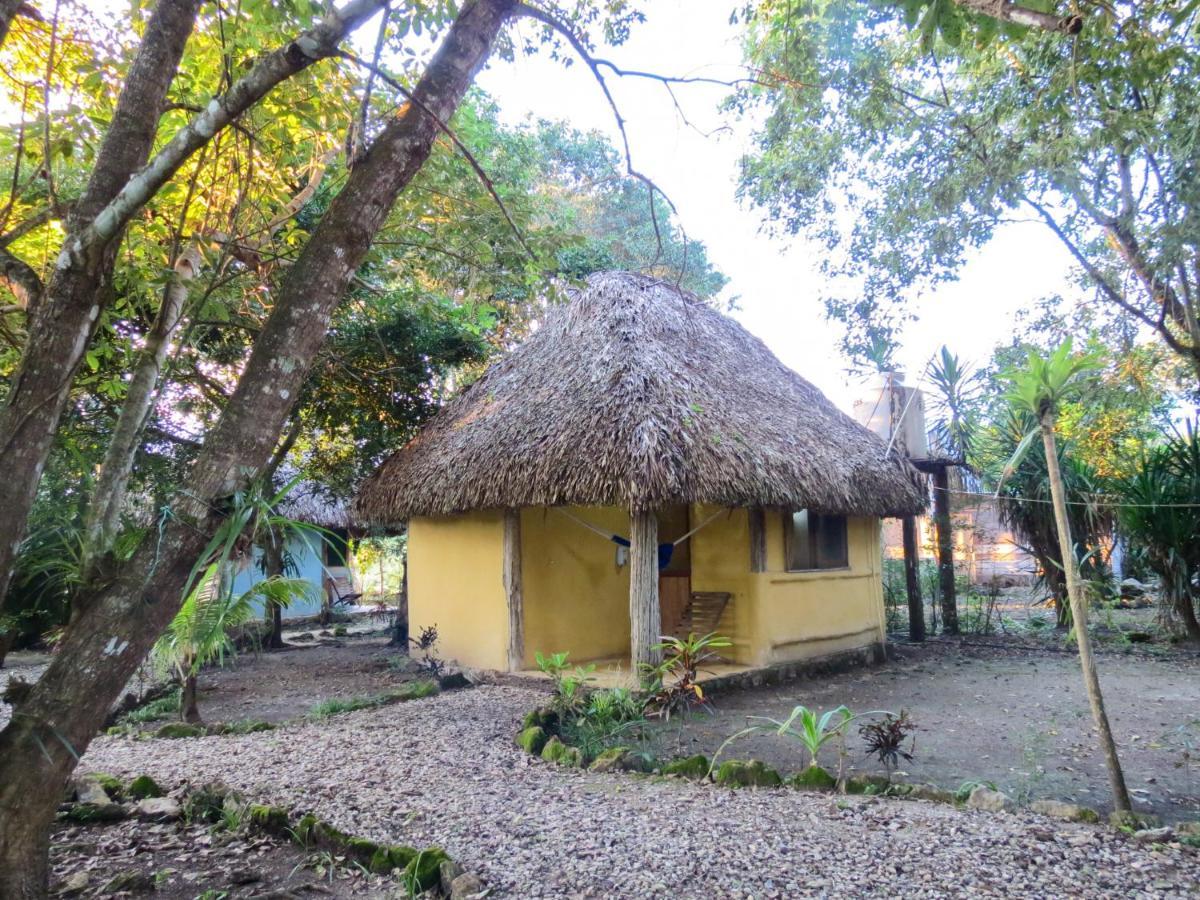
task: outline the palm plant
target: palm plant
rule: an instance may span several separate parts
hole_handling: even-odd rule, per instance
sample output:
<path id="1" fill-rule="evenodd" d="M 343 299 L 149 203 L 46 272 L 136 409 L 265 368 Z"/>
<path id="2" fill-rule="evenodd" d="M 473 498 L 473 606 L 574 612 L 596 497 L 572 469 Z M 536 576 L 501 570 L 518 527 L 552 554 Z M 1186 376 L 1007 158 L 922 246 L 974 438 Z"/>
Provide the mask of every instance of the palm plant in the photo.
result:
<path id="1" fill-rule="evenodd" d="M 1187 433 L 1151 451 L 1137 472 L 1119 485 L 1123 503 L 1120 512 L 1120 522 L 1133 547 L 1141 550 L 1147 565 L 1160 578 L 1163 602 L 1160 606 L 1160 623 L 1172 631 L 1181 625 L 1188 640 L 1200 642 L 1200 628 L 1195 607 L 1197 596 L 1196 580 L 1200 573 L 1200 507 L 1195 506 L 1200 495 L 1200 440 L 1194 428 L 1189 426 Z"/>
<path id="2" fill-rule="evenodd" d="M 933 419 L 931 431 L 939 455 L 965 463 L 972 454 L 978 427 L 976 406 L 980 390 L 979 375 L 944 346 L 929 365 L 927 375 L 934 390 L 931 395 Z"/>
<path id="3" fill-rule="evenodd" d="M 1031 442 L 1017 462 L 1007 467 L 997 488 L 996 497 L 1000 517 L 1038 564 L 1041 579 L 1054 602 L 1058 627 L 1065 628 L 1071 624 L 1066 578 L 1055 519 L 1051 485 L 1043 446 Z M 1095 501 L 1102 488 L 1100 479 L 1087 463 L 1069 455 L 1067 444 L 1057 444 L 1059 468 L 1068 505 L 1067 510 L 1073 544 L 1073 556 L 1086 582 L 1098 584 L 1107 580 L 1108 574 L 1099 552 L 1103 539 L 1112 532 L 1113 518 L 1108 508 Z M 1002 413 L 1002 418 L 992 436 L 992 453 L 1012 460 L 1026 435 L 1037 432 L 1038 424 L 1033 414 L 1027 410 L 1010 408 Z"/>
<path id="4" fill-rule="evenodd" d="M 230 588 L 230 578 L 221 576 L 222 563 L 213 562 L 205 575 L 191 592 L 168 629 L 155 645 L 153 656 L 158 663 L 171 668 L 183 687 L 180 709 L 181 718 L 188 723 L 201 721 L 197 705 L 197 675 L 203 666 L 213 663 L 222 664 L 235 650 L 234 633 L 254 618 L 261 604 L 272 603 L 285 607 L 295 600 L 305 598 L 313 589 L 307 581 L 275 576 L 259 582 L 246 591 L 236 595 Z"/>
<path id="5" fill-rule="evenodd" d="M 1037 425 L 1022 438 L 1006 469 L 1006 473 L 1018 466 L 1039 434 L 1042 442 L 1068 596 L 1074 620 L 1076 639 L 1087 695 L 1106 761 L 1115 807 L 1118 811 L 1130 811 L 1131 804 L 1105 708 L 1087 628 L 1087 610 L 1074 551 L 1067 502 L 1055 433 L 1056 417 L 1059 403 L 1080 388 L 1081 377 L 1096 367 L 1095 357 L 1074 355 L 1071 340 L 1067 340 L 1045 358 L 1036 351 L 1030 351 L 1025 367 L 1008 373 L 1009 389 L 1006 396 L 1012 407 L 1034 414 Z"/>

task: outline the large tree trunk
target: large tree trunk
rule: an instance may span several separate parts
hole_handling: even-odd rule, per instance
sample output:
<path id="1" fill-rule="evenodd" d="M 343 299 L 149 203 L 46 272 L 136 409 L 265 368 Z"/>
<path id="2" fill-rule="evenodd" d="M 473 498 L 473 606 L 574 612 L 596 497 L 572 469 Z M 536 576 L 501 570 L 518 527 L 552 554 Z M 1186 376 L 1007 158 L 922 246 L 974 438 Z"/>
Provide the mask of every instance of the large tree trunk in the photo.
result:
<path id="1" fill-rule="evenodd" d="M 201 259 L 198 249 L 191 245 L 176 262 L 172 279 L 164 290 L 160 308 L 146 338 L 140 359 L 127 389 L 126 398 L 105 455 L 89 505 L 84 532 L 83 575 L 85 583 L 93 575 L 97 559 L 111 549 L 117 535 L 129 480 L 144 430 L 152 412 L 162 369 L 172 337 L 182 318 L 189 284 L 199 270 Z"/>
<path id="2" fill-rule="evenodd" d="M 79 249 L 76 240 L 149 157 L 158 122 L 199 7 L 199 0 L 161 0 L 152 13 L 82 198 L 73 205 L 67 223 L 67 237 L 43 299 L 37 304 L 18 370 L 13 378 L 0 419 L 0 510 L 0 606 L 5 595 L 42 472 L 77 369 L 99 323 L 102 306 L 107 305 L 118 240 Z"/>
<path id="3" fill-rule="evenodd" d="M 42 897 L 46 894 L 48 834 L 70 774 L 126 682 L 178 610 L 188 576 L 222 518 L 221 503 L 266 465 L 326 333 L 331 315 L 397 197 L 427 159 L 442 123 L 449 120 L 513 7 L 511 0 L 481 0 L 465 5 L 413 93 L 415 99 L 390 121 L 353 171 L 279 289 L 275 305 L 235 391 L 177 496 L 171 514 L 109 583 L 86 599 L 78 622 L 66 632 L 53 661 L 0 735 L 0 896 L 8 900 Z"/>
<path id="4" fill-rule="evenodd" d="M 653 511 L 634 509 L 631 513 L 629 568 L 630 579 L 631 665 L 636 682 L 644 679 L 641 667 L 656 665 L 661 662 L 662 652 L 653 648 L 661 642 L 662 628 L 659 594 L 658 541 L 657 519 Z"/>
<path id="5" fill-rule="evenodd" d="M 905 516 L 902 520 L 902 533 L 906 590 L 909 618 L 909 636 L 911 642 L 923 642 L 926 637 L 926 632 L 919 576 L 919 559 L 916 518 L 912 516 Z"/>
<path id="6" fill-rule="evenodd" d="M 2 45 L 8 34 L 11 23 L 21 8 L 26 5 L 26 0 L 0 0 L 0 45 Z"/>
<path id="7" fill-rule="evenodd" d="M 50 282 L 32 320 L 19 367 L 0 415 L 0 470 L 7 474 L 0 488 L 0 603 L 2 607 L 17 550 L 25 533 L 29 512 L 73 378 L 111 297 L 111 272 L 123 230 L 135 214 L 167 183 L 189 157 L 282 81 L 337 52 L 341 39 L 384 6 L 384 0 L 352 0 L 339 10 L 330 10 L 317 25 L 262 58 L 222 96 L 213 99 L 147 163 L 160 114 L 194 21 L 199 0 L 161 0 L 150 18 L 83 197 L 72 208 L 63 247 Z"/>
<path id="8" fill-rule="evenodd" d="M 942 465 L 936 469 L 934 480 L 934 510 L 936 529 L 939 582 L 943 618 L 942 627 L 943 634 L 957 635 L 959 631 L 957 612 L 952 523 L 948 471 L 948 466 Z"/>
<path id="9" fill-rule="evenodd" d="M 1040 423 L 1051 488 L 1054 512 L 1058 534 L 1085 688 L 1107 767 L 1115 809 L 1120 810 L 1131 810 L 1131 804 L 1105 708 L 1087 627 L 1087 607 L 1075 558 L 1065 497 L 1065 492 L 1059 467 L 1054 429 L 1055 415 L 1051 409 L 1042 414 Z"/>

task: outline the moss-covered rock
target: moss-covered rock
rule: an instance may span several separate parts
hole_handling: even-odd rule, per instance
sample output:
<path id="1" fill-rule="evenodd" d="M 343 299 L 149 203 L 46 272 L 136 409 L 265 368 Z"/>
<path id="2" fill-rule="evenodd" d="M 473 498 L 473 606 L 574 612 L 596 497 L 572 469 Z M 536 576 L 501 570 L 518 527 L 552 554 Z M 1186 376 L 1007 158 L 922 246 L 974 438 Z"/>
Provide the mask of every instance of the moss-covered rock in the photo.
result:
<path id="1" fill-rule="evenodd" d="M 206 727 L 180 722 L 174 722 L 163 725 L 154 733 L 157 738 L 175 739 L 198 737 L 206 735 L 207 731 Z"/>
<path id="2" fill-rule="evenodd" d="M 707 776 L 710 768 L 710 760 L 702 754 L 673 760 L 665 764 L 662 768 L 662 775 L 675 776 L 695 780 L 701 780 Z"/>
<path id="3" fill-rule="evenodd" d="M 615 747 L 604 751 L 595 758 L 589 767 L 590 771 L 601 773 L 618 771 L 637 772 L 649 772 L 653 767 L 651 762 L 643 755 L 638 753 L 627 747 Z"/>
<path id="4" fill-rule="evenodd" d="M 351 860 L 368 868 L 376 859 L 377 854 L 381 851 L 386 853 L 387 847 L 368 839 L 357 837 L 346 837 L 340 848 L 341 853 Z"/>
<path id="5" fill-rule="evenodd" d="M 819 791 L 831 791 L 836 787 L 837 781 L 835 777 L 822 767 L 814 763 L 804 770 L 791 777 L 788 781 L 789 786 L 800 790 Z"/>
<path id="6" fill-rule="evenodd" d="M 247 809 L 246 820 L 250 829 L 279 837 L 289 836 L 291 829 L 290 817 L 286 809 L 274 806 L 254 804 Z"/>
<path id="7" fill-rule="evenodd" d="M 403 877 L 404 882 L 417 888 L 421 891 L 429 890 L 440 883 L 440 865 L 449 858 L 444 851 L 436 847 L 430 847 L 418 852 L 404 868 Z"/>
<path id="8" fill-rule="evenodd" d="M 906 796 L 910 799 L 952 804 L 956 802 L 956 793 L 928 783 L 916 783 L 910 785 Z"/>
<path id="9" fill-rule="evenodd" d="M 1063 820 L 1091 824 L 1096 824 L 1100 822 L 1100 817 L 1098 812 L 1092 808 L 1073 803 L 1049 799 L 1039 799 L 1032 802 L 1029 807 L 1032 812 Z"/>
<path id="10" fill-rule="evenodd" d="M 1127 831 L 1135 831 L 1155 828 L 1161 824 L 1161 820 L 1156 816 L 1148 814 L 1142 814 L 1127 810 L 1115 810 L 1109 814 L 1109 822 L 1112 827 Z"/>
<path id="11" fill-rule="evenodd" d="M 320 823 L 316 816 L 310 813 L 301 817 L 293 831 L 296 842 L 307 848 L 315 847 L 317 827 Z"/>
<path id="12" fill-rule="evenodd" d="M 878 795 L 886 792 L 890 785 L 889 781 L 886 777 L 866 774 L 852 775 L 846 779 L 844 787 L 847 794 L 866 795 Z"/>
<path id="13" fill-rule="evenodd" d="M 112 800 L 120 801 L 126 798 L 126 788 L 124 782 L 120 779 L 108 773 L 90 773 L 86 777 L 97 783 L 103 788 L 105 792 Z M 134 795 L 137 800 L 141 798 Z"/>
<path id="14" fill-rule="evenodd" d="M 778 772 L 759 760 L 728 760 L 720 765 L 715 774 L 715 780 L 717 784 L 730 787 L 778 787 L 784 782 Z"/>
<path id="15" fill-rule="evenodd" d="M 333 630 L 333 637 L 344 637 L 348 636 L 349 632 L 348 628 L 344 625 L 337 625 Z"/>
<path id="16" fill-rule="evenodd" d="M 410 847 L 398 845 L 381 845 L 373 856 L 368 866 L 369 871 L 376 874 L 388 874 L 394 871 L 403 871 L 418 854 L 417 850 Z"/>
<path id="17" fill-rule="evenodd" d="M 128 788 L 128 795 L 137 800 L 163 797 L 166 793 L 151 776 L 143 774 L 133 779 Z"/>
<path id="18" fill-rule="evenodd" d="M 182 803 L 183 817 L 189 822 L 217 822 L 221 820 L 226 799 L 231 792 L 224 785 L 214 782 L 200 787 L 187 794 Z"/>
<path id="19" fill-rule="evenodd" d="M 552 736 L 544 745 L 541 755 L 544 760 L 566 766 L 583 767 L 583 755 L 581 749 L 563 743 L 558 736 Z"/>
<path id="20" fill-rule="evenodd" d="M 516 742 L 519 747 L 529 754 L 537 755 L 542 752 L 547 742 L 548 737 L 544 729 L 536 725 L 525 728 L 517 735 Z"/>
<path id="21" fill-rule="evenodd" d="M 527 713 L 523 720 L 522 727 L 524 729 L 536 726 L 540 727 L 548 733 L 556 732 L 560 722 L 558 712 L 549 707 L 540 707 Z"/>
<path id="22" fill-rule="evenodd" d="M 59 817 L 64 821 L 80 825 L 119 821 L 127 817 L 128 811 L 118 803 L 76 803 L 67 808 Z"/>

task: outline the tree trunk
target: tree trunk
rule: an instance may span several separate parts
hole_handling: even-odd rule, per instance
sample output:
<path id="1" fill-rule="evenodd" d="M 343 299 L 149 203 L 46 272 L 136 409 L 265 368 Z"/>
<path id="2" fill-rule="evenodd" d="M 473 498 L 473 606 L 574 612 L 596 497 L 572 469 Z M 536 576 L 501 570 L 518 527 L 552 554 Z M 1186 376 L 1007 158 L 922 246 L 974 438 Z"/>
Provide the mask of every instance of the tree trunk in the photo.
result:
<path id="1" fill-rule="evenodd" d="M 658 528 L 654 511 L 633 510 L 631 514 L 630 543 L 630 614 L 631 636 L 631 666 L 638 681 L 645 681 L 641 667 L 657 665 L 662 659 L 662 652 L 653 648 L 661 642 L 662 627 L 658 585 L 659 580 L 658 557 Z"/>
<path id="2" fill-rule="evenodd" d="M 28 0 L 0 0 L 0 45 L 2 45 L 8 34 L 12 20 L 15 18 L 18 12 L 25 4 Z"/>
<path id="3" fill-rule="evenodd" d="M 269 578 L 284 575 L 284 548 L 282 536 L 272 532 L 262 550 L 263 554 L 264 574 Z M 265 649 L 282 649 L 284 645 L 282 638 L 282 605 L 272 600 L 268 600 L 265 610 L 265 619 L 268 629 L 264 645 Z"/>
<path id="4" fill-rule="evenodd" d="M 148 159 L 159 118 L 196 17 L 200 0 L 160 0 L 150 17 L 83 196 L 71 207 L 64 246 L 44 296 L 31 320 L 27 339 L 0 418 L 0 506 L 0 609 L 7 591 L 16 554 L 25 534 L 28 517 L 74 375 L 99 324 L 102 310 L 113 290 L 111 278 L 119 241 L 113 240 L 82 250 L 76 246 L 77 238 Z"/>
<path id="5" fill-rule="evenodd" d="M 389 644 L 401 648 L 403 653 L 407 654 L 410 646 L 410 636 L 408 606 L 408 587 L 409 581 L 407 547 L 406 541 L 400 590 L 396 609 L 392 637 Z"/>
<path id="6" fill-rule="evenodd" d="M 152 412 L 162 369 L 173 334 L 181 321 L 189 283 L 200 269 L 201 257 L 197 248 L 189 246 L 176 261 L 172 280 L 164 290 L 159 310 L 146 338 L 140 359 L 127 389 L 127 394 L 106 452 L 89 506 L 85 526 L 82 568 L 84 582 L 92 578 L 98 558 L 111 550 L 117 535 L 129 480 L 144 430 Z"/>
<path id="7" fill-rule="evenodd" d="M 1075 559 L 1062 479 L 1059 467 L 1054 429 L 1055 415 L 1051 409 L 1042 414 L 1040 422 L 1059 540 L 1085 688 L 1105 759 L 1115 808 L 1119 810 L 1131 810 L 1131 804 L 1105 708 L 1087 627 L 1087 605 L 1080 582 L 1077 563 Z"/>
<path id="8" fill-rule="evenodd" d="M 0 413 L 0 471 L 6 472 L 0 491 L 0 601 L 2 608 L 16 552 L 23 538 L 40 479 L 74 376 L 112 295 L 111 276 L 122 230 L 194 153 L 281 82 L 334 53 L 345 36 L 382 8 L 384 0 L 351 0 L 338 10 L 329 10 L 317 25 L 264 56 L 222 96 L 215 97 L 147 163 L 161 111 L 199 7 L 199 0 L 160 0 L 147 24 L 83 197 L 73 206 L 54 273 L 32 319 L 20 364 Z"/>
<path id="9" fill-rule="evenodd" d="M 925 640 L 926 632 L 919 576 L 919 561 L 916 518 L 912 516 L 905 516 L 902 520 L 902 529 L 905 577 L 909 619 L 909 636 L 911 642 L 921 642 Z"/>
<path id="10" fill-rule="evenodd" d="M 428 158 L 442 122 L 449 121 L 513 6 L 512 0 L 480 0 L 465 4 L 413 93 L 415 100 L 392 117 L 350 175 L 276 293 L 276 302 L 235 390 L 162 523 L 111 580 L 85 598 L 79 620 L 66 631 L 53 660 L 0 735 L 0 897 L 16 900 L 46 896 L 48 832 L 68 779 L 120 691 L 182 604 L 182 592 L 193 568 L 222 519 L 222 502 L 266 465 L 327 332 L 330 317 L 397 197 Z"/>
<path id="11" fill-rule="evenodd" d="M 942 610 L 942 634 L 959 635 L 957 612 L 952 523 L 948 473 L 948 466 L 942 465 L 936 469 L 934 480 L 934 510 L 936 529 L 939 582 Z"/>
<path id="12" fill-rule="evenodd" d="M 191 724 L 201 723 L 202 719 L 198 710 L 197 697 L 197 675 L 190 671 L 183 680 L 181 695 L 180 716 L 182 721 Z"/>
<path id="13" fill-rule="evenodd" d="M 524 658 L 524 614 L 523 607 L 520 509 L 511 508 L 505 510 L 502 571 L 508 611 L 509 624 L 508 665 L 509 671 L 520 671 Z"/>

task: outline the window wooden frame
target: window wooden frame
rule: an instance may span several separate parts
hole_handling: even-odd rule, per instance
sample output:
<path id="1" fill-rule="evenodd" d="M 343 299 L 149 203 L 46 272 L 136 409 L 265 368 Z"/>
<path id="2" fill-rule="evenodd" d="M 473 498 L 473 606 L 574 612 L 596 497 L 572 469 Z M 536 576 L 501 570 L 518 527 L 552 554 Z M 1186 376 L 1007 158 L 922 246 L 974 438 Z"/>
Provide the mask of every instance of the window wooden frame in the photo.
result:
<path id="1" fill-rule="evenodd" d="M 784 537 L 784 566 L 786 572 L 812 572 L 845 570 L 850 568 L 849 561 L 848 522 L 845 516 L 814 513 L 808 510 L 785 510 L 781 518 Z M 836 560 L 822 564 L 820 549 L 820 534 L 830 528 L 840 531 L 841 552 Z M 794 516 L 800 513 L 807 513 L 805 560 L 809 564 L 802 566 L 793 565 L 794 557 L 795 525 Z"/>

